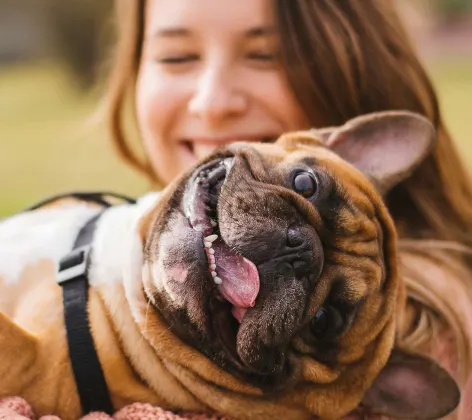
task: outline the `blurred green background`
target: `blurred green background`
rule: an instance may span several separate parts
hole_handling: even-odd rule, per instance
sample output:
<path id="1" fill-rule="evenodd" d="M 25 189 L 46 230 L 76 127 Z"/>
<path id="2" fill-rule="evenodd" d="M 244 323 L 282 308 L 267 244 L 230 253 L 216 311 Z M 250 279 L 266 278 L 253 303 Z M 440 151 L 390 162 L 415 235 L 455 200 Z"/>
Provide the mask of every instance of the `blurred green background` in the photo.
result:
<path id="1" fill-rule="evenodd" d="M 111 0 L 0 0 L 0 217 L 7 216 L 49 195 L 75 190 L 110 190 L 135 196 L 145 192 L 148 187 L 147 182 L 118 160 L 103 127 L 90 121 L 99 101 L 101 70 L 112 45 L 113 33 Z M 445 119 L 468 166 L 472 167 L 472 18 L 472 0 L 397 0 L 401 12 L 438 91 Z"/>

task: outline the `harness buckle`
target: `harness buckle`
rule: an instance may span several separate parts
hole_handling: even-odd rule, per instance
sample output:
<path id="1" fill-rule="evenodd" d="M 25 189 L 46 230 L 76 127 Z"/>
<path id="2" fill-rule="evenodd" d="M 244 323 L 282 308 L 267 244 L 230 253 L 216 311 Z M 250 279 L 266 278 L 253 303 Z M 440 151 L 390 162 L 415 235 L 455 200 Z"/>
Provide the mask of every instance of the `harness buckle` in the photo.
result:
<path id="1" fill-rule="evenodd" d="M 59 263 L 57 278 L 57 283 L 61 285 L 86 275 L 88 269 L 90 250 L 91 252 L 91 245 L 84 245 L 86 246 L 79 247 L 73 250 L 62 258 Z"/>

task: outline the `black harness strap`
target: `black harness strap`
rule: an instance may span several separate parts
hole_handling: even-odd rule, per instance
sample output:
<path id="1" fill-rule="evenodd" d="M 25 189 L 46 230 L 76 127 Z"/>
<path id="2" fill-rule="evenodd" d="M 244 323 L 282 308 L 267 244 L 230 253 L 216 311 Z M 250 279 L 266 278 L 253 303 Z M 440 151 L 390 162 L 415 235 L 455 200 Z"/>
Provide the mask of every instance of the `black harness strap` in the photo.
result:
<path id="1" fill-rule="evenodd" d="M 74 198 L 83 201 L 96 203 L 106 207 L 113 205 L 105 198 L 112 197 L 133 204 L 137 201 L 133 199 L 124 195 L 111 192 L 73 192 L 69 193 L 60 194 L 50 197 L 35 204 L 24 210 L 25 211 L 29 211 L 34 210 L 53 202 L 61 199 L 68 198 Z"/>
<path id="2" fill-rule="evenodd" d="M 87 307 L 88 299 L 88 273 L 89 259 L 96 223 L 103 211 L 88 221 L 80 230 L 72 251 L 60 260 L 59 264 L 58 283 L 62 286 L 65 324 L 67 332 L 69 355 L 82 408 L 84 415 L 94 411 L 102 411 L 108 414 L 112 415 L 112 405 L 107 386 L 90 331 Z"/>
<path id="3" fill-rule="evenodd" d="M 72 251 L 60 260 L 58 274 L 58 283 L 62 286 L 63 294 L 64 316 L 67 335 L 69 354 L 83 413 L 87 414 L 94 411 L 98 411 L 112 414 L 113 409 L 106 381 L 98 358 L 90 328 L 87 306 L 88 300 L 88 269 L 94 234 L 97 222 L 104 211 L 103 209 L 99 214 L 91 218 L 80 230 L 73 247 Z M 90 201 L 97 202 L 107 208 L 111 206 L 104 198 L 105 194 L 99 193 L 84 193 L 80 198 Z M 69 194 L 43 201 L 43 204 L 68 196 L 79 198 L 76 194 Z M 135 202 L 135 200 L 119 196 L 129 203 Z"/>

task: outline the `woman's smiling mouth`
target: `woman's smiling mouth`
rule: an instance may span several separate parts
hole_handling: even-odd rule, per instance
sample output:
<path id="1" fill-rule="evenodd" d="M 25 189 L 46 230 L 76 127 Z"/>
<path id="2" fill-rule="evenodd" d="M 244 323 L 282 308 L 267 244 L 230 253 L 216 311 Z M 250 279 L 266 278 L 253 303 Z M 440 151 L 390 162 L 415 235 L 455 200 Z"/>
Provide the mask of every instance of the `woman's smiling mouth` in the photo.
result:
<path id="1" fill-rule="evenodd" d="M 278 138 L 279 134 L 236 134 L 238 135 L 216 136 L 202 136 L 186 137 L 179 141 L 179 144 L 194 156 L 198 160 L 203 158 L 211 154 L 218 148 L 234 142 L 240 141 L 272 143 Z"/>

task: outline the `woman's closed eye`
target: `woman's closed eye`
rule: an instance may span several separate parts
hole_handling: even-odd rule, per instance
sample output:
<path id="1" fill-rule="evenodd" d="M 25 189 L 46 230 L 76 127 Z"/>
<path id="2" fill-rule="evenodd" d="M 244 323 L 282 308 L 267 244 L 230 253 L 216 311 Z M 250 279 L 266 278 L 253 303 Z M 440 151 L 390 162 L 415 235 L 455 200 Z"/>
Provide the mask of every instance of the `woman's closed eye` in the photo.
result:
<path id="1" fill-rule="evenodd" d="M 247 59 L 252 63 L 257 65 L 266 66 L 272 66 L 277 63 L 278 63 L 279 59 L 279 55 L 277 53 L 268 51 L 256 51 L 252 52 L 247 53 Z"/>
<path id="2" fill-rule="evenodd" d="M 178 64 L 192 62 L 200 60 L 200 56 L 196 54 L 176 54 L 157 58 L 156 61 L 162 64 Z M 264 63 L 273 63 L 278 61 L 278 55 L 274 53 L 266 52 L 254 52 L 248 54 L 247 58 L 252 61 Z"/>
<path id="3" fill-rule="evenodd" d="M 166 64 L 175 65 L 188 63 L 198 61 L 200 58 L 200 56 L 196 54 L 175 54 L 177 55 L 172 55 L 160 57 L 156 59 L 156 63 L 157 62 L 161 64 Z"/>

